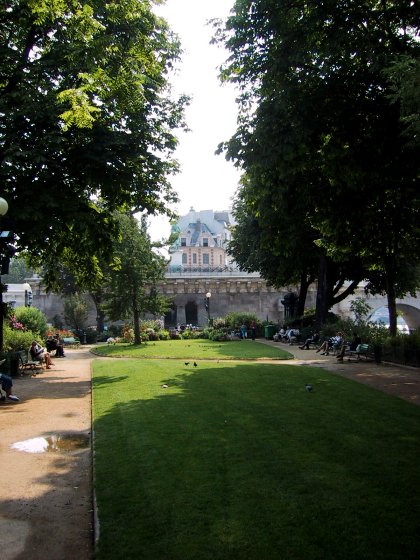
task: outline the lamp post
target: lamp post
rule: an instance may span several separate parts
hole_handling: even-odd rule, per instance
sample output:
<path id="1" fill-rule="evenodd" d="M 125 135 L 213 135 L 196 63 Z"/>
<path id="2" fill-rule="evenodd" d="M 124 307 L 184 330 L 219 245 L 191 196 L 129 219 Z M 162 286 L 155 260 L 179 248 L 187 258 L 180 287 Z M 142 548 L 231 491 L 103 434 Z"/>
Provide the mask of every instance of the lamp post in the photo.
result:
<path id="1" fill-rule="evenodd" d="M 25 282 L 23 285 L 23 287 L 25 291 L 25 296 L 24 303 L 25 307 L 31 307 L 32 303 L 32 289 L 29 283 Z"/>
<path id="2" fill-rule="evenodd" d="M 207 313 L 208 318 L 208 322 L 210 325 L 210 303 L 211 293 L 210 291 L 206 293 L 205 302 L 205 306 Z"/>
<path id="3" fill-rule="evenodd" d="M 3 297 L 3 285 L 1 281 L 1 275 L 0 277 L 0 352 L 4 351 L 3 350 L 3 322 L 4 318 Z M 0 216 L 2 217 L 7 214 L 8 208 L 8 204 L 6 200 L 0 197 Z M 0 258 L 2 262 L 2 249 L 0 246 Z"/>

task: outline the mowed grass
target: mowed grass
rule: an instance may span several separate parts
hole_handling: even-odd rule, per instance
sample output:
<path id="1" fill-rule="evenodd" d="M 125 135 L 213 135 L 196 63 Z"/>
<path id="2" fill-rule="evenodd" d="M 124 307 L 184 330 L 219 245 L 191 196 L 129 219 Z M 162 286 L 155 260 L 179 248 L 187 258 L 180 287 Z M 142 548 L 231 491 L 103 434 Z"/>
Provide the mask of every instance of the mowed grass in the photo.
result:
<path id="1" fill-rule="evenodd" d="M 191 340 L 174 340 L 149 342 L 138 345 L 120 343 L 113 345 L 106 345 L 95 347 L 94 352 L 100 356 L 151 358 L 157 358 L 204 359 L 267 359 L 290 359 L 294 356 L 283 349 L 250 340 L 239 340 L 224 342 L 216 342 L 206 339 L 195 339 Z"/>
<path id="2" fill-rule="evenodd" d="M 100 531 L 97 559 L 194 560 L 369 560 L 414 560 L 419 558 L 420 480 L 419 458 L 420 408 L 317 368 L 273 364 L 200 362 L 196 368 L 174 360 L 95 360 L 93 368 L 94 472 Z M 304 390 L 307 383 L 314 385 L 313 394 Z"/>

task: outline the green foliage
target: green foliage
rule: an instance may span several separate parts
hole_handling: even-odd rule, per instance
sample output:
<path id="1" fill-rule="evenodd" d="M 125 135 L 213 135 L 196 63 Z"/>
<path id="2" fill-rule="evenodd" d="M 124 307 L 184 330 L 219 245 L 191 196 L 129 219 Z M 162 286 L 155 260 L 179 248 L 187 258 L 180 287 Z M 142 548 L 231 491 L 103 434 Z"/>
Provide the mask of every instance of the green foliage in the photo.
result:
<path id="1" fill-rule="evenodd" d="M 22 350 L 29 350 L 32 342 L 39 337 L 39 333 L 28 330 L 23 331 L 10 328 L 7 324 L 4 324 L 3 331 L 3 348 L 4 352 L 12 352 Z"/>
<path id="2" fill-rule="evenodd" d="M 351 312 L 352 311 L 356 325 L 360 325 L 364 322 L 369 315 L 373 308 L 367 303 L 365 299 L 361 297 L 358 297 L 351 301 L 350 308 Z"/>
<path id="3" fill-rule="evenodd" d="M 135 344 L 139 344 L 141 335 L 140 320 L 142 314 L 151 313 L 159 316 L 164 314 L 170 305 L 169 300 L 158 293 L 157 284 L 164 276 L 166 268 L 166 260 L 154 251 L 154 246 L 147 231 L 147 223 L 143 217 L 139 223 L 133 216 L 121 214 L 117 217 L 122 234 L 119 239 L 114 240 L 113 248 L 117 263 L 109 272 L 105 285 L 103 308 L 111 320 L 129 319 L 133 322 Z"/>
<path id="4" fill-rule="evenodd" d="M 255 322 L 256 328 L 260 328 L 262 325 L 261 321 L 255 314 L 246 312 L 231 312 L 224 317 L 225 324 L 226 328 L 233 330 L 238 330 L 244 322 L 248 328 L 252 320 Z"/>
<path id="5" fill-rule="evenodd" d="M 25 258 L 17 256 L 11 259 L 9 269 L 9 274 L 2 276 L 2 282 L 6 284 L 15 283 L 24 283 L 26 278 L 30 278 L 33 274 L 33 269 L 29 268 L 26 262 Z"/>
<path id="6" fill-rule="evenodd" d="M 151 2 L 134 0 L 104 2 L 95 0 L 88 3 L 66 0 L 47 2 L 39 0 L 17 0 L 2 5 L 0 12 L 2 43 L 0 98 L 0 182 L 9 206 L 9 218 L 19 236 L 19 249 L 26 249 L 34 264 L 44 266 L 44 279 L 50 286 L 57 278 L 57 262 L 65 263 L 81 283 L 101 274 L 98 260 L 108 253 L 110 242 L 117 233 L 112 211 L 125 207 L 134 211 L 171 212 L 170 207 L 177 198 L 167 179 L 178 167 L 173 155 L 177 142 L 174 132 L 183 126 L 183 113 L 187 98 L 170 95 L 169 71 L 177 62 L 180 52 L 179 41 L 162 18 L 156 16 Z"/>
<path id="7" fill-rule="evenodd" d="M 80 330 L 85 328 L 88 315 L 88 306 L 86 300 L 84 296 L 79 294 L 74 294 L 66 297 L 64 301 L 64 313 L 65 319 L 69 326 L 76 330 Z"/>
<path id="8" fill-rule="evenodd" d="M 209 332 L 208 338 L 213 341 L 220 341 L 225 342 L 229 340 L 229 338 L 228 334 L 225 329 L 214 329 Z"/>
<path id="9" fill-rule="evenodd" d="M 48 328 L 47 320 L 44 314 L 38 309 L 34 307 L 17 307 L 15 311 L 15 315 L 17 320 L 24 325 L 25 328 L 30 331 L 37 334 L 37 337 L 45 338 Z"/>
<path id="10" fill-rule="evenodd" d="M 159 334 L 159 340 L 170 340 L 170 334 L 168 330 L 164 329 L 162 330 L 160 330 L 158 334 Z"/>
<path id="11" fill-rule="evenodd" d="M 317 321 L 323 323 L 328 309 L 346 296 L 340 290 L 348 279 L 350 288 L 366 278 L 373 293 L 387 292 L 391 332 L 396 330 L 395 298 L 417 289 L 420 279 L 411 272 L 419 262 L 420 227 L 418 217 L 420 209 L 419 160 L 415 147 L 406 142 L 407 125 L 401 119 L 400 108 L 391 97 L 398 85 L 397 100 L 404 111 L 411 101 L 408 117 L 418 113 L 418 97 L 419 13 L 416 4 L 391 0 L 382 6 L 368 0 L 357 2 L 298 2 L 262 0 L 258 2 L 237 1 L 224 25 L 219 27 L 217 39 L 230 51 L 221 78 L 235 83 L 240 90 L 238 127 L 234 136 L 219 148 L 245 172 L 235 209 L 239 223 L 231 245 L 235 259 L 250 266 L 247 270 L 267 270 L 273 283 L 295 272 L 313 274 L 314 256 L 319 255 Z M 400 74 L 387 77 L 387 70 L 396 64 Z"/>

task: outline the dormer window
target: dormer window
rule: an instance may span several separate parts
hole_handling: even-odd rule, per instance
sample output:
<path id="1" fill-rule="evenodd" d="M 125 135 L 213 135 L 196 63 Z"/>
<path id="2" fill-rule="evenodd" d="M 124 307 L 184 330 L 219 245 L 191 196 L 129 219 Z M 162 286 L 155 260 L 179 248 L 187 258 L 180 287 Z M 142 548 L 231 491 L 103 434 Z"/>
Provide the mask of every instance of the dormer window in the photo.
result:
<path id="1" fill-rule="evenodd" d="M 208 238 L 203 238 L 203 247 L 208 247 L 209 245 Z"/>
<path id="2" fill-rule="evenodd" d="M 187 242 L 186 238 L 181 238 L 181 245 L 182 247 L 186 247 L 187 243 Z"/>

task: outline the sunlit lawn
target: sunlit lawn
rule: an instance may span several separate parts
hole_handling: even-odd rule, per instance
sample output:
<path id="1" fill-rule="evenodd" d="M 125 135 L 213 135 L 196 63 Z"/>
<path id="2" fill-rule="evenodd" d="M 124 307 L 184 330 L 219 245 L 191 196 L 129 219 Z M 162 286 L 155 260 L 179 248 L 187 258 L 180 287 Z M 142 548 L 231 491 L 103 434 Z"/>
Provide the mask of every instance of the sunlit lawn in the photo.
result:
<path id="1" fill-rule="evenodd" d="M 250 340 L 240 340 L 224 342 L 215 342 L 205 339 L 195 339 L 191 340 L 174 340 L 150 342 L 139 345 L 123 344 L 97 346 L 94 350 L 96 354 L 118 357 L 174 358 L 191 359 L 256 359 L 260 358 L 279 359 L 288 359 L 293 357 L 290 353 L 279 347 L 275 347 Z"/>
<path id="2" fill-rule="evenodd" d="M 415 560 L 419 557 L 420 481 L 419 447 L 420 437 L 420 408 L 317 368 L 273 364 L 230 362 L 199 362 L 196 368 L 182 360 L 98 360 L 94 361 L 93 391 L 95 486 L 99 515 L 100 537 L 97 559 L 194 560 L 380 560 Z M 314 386 L 313 394 L 304 390 L 307 382 Z"/>

